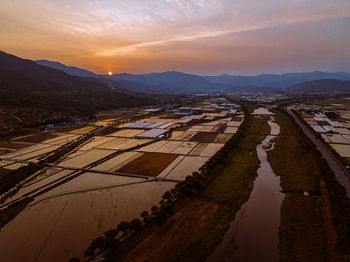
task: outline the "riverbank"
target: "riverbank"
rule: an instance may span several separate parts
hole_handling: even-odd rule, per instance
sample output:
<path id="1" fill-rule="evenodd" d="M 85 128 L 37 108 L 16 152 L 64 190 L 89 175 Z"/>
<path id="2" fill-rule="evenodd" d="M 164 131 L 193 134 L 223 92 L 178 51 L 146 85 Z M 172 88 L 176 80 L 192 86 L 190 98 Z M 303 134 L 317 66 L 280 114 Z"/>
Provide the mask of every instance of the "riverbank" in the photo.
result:
<path id="1" fill-rule="evenodd" d="M 310 145 L 305 139 L 304 135 L 298 130 L 290 119 L 281 113 L 276 112 L 276 122 L 281 126 L 281 131 L 280 136 L 275 139 L 275 150 L 268 152 L 269 160 L 276 174 L 280 175 L 281 179 L 281 186 L 286 195 L 282 205 L 281 213 L 280 236 L 280 247 L 281 261 L 343 261 L 336 247 L 336 239 L 333 225 L 332 224 L 332 215 L 329 205 L 327 193 L 321 185 L 323 181 L 322 174 L 322 167 L 319 163 L 318 155 L 313 155 Z"/>
<path id="2" fill-rule="evenodd" d="M 206 262 L 245 261 L 262 261 L 279 262 L 279 238 L 280 210 L 284 195 L 281 191 L 280 182 L 280 178 L 275 175 L 267 159 L 267 151 L 273 150 L 273 145 L 270 141 L 276 137 L 280 131 L 278 125 L 273 122 L 273 116 L 268 122 L 271 129 L 270 133 L 257 147 L 257 152 L 260 163 L 257 173 L 258 175 L 254 182 L 254 187 L 248 201 L 244 203 L 242 207 L 237 213 L 223 239 L 206 261 Z"/>

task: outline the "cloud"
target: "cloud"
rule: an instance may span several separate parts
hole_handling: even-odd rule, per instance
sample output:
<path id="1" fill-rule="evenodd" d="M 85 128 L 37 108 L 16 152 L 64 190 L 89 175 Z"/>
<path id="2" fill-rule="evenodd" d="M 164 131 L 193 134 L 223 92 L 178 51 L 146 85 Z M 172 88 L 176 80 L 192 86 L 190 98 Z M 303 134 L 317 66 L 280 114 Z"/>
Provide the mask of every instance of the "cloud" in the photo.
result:
<path id="1" fill-rule="evenodd" d="M 72 63 L 98 71 L 111 70 L 149 71 L 174 68 L 192 71 L 204 70 L 231 70 L 234 63 L 264 70 L 263 58 L 266 65 L 273 63 L 289 64 L 283 58 L 283 53 L 292 53 L 295 48 L 300 50 L 304 49 L 313 54 L 308 42 L 300 41 L 300 34 L 307 40 L 315 39 L 325 48 L 350 43 L 341 36 L 348 34 L 349 21 L 341 18 L 350 16 L 350 1 L 346 0 L 210 0 L 128 0 L 62 0 L 58 1 L 36 0 L 0 0 L 0 35 L 1 39 L 0 48 L 30 58 L 46 58 Z M 280 44 L 266 57 L 256 60 L 256 64 L 251 64 L 251 56 L 227 55 L 218 62 L 222 49 L 230 53 L 238 51 L 248 54 L 247 49 L 259 57 L 259 50 L 267 49 L 266 43 L 271 42 L 270 36 L 280 40 Z M 338 33 L 330 38 L 333 32 L 317 27 L 309 30 L 311 24 L 317 24 L 324 21 L 326 25 L 332 24 L 335 20 L 340 21 L 338 26 L 342 31 L 332 29 Z M 327 55 L 328 59 L 338 59 L 338 51 Z M 252 44 L 248 39 L 257 43 L 252 52 Z M 309 64 L 301 57 L 305 66 Z M 275 32 L 272 36 L 265 32 Z M 289 41 L 282 41 L 284 36 Z M 204 60 L 208 66 L 202 65 Z M 281 32 L 278 28 L 284 28 Z"/>

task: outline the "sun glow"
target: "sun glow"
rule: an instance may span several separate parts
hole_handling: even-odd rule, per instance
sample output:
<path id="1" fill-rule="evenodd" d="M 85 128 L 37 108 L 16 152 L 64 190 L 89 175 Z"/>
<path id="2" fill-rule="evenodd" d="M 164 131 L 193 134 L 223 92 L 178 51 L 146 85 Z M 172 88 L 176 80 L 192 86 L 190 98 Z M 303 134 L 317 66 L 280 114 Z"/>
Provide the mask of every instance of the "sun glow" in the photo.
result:
<path id="1" fill-rule="evenodd" d="M 107 73 L 109 74 L 107 75 L 112 76 L 112 72 L 111 71 Z"/>

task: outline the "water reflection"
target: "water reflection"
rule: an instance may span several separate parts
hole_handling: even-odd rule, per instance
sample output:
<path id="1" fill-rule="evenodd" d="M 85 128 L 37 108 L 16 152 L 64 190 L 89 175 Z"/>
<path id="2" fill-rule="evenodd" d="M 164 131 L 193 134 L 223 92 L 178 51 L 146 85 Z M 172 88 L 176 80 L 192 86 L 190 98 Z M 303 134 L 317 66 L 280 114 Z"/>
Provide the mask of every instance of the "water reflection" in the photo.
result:
<path id="1" fill-rule="evenodd" d="M 271 129 L 270 134 L 257 147 L 257 153 L 261 164 L 257 172 L 258 175 L 254 183 L 254 187 L 249 199 L 237 213 L 222 241 L 207 260 L 207 262 L 222 261 L 279 261 L 279 237 L 278 233 L 280 221 L 280 209 L 284 196 L 281 192 L 280 181 L 279 177 L 275 175 L 267 159 L 267 151 L 272 149 L 270 141 L 280 132 L 280 127 L 274 122 L 272 116 L 268 123 Z"/>

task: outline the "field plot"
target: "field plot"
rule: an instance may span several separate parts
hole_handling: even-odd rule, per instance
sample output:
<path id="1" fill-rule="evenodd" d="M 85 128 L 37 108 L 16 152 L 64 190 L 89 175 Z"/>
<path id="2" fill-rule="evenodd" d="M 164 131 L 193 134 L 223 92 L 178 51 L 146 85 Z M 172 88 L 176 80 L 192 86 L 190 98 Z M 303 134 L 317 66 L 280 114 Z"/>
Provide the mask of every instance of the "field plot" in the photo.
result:
<path id="1" fill-rule="evenodd" d="M 350 123 L 348 122 L 343 122 L 342 125 L 347 128 L 350 128 Z"/>
<path id="2" fill-rule="evenodd" d="M 204 126 L 196 125 L 191 127 L 186 131 L 191 132 L 197 132 Z M 211 127 L 210 128 L 211 130 Z"/>
<path id="3" fill-rule="evenodd" d="M 43 149 L 52 147 L 52 145 L 44 144 L 36 144 L 27 147 L 21 148 L 15 151 L 4 154 L 1 155 L 2 158 L 11 158 L 20 157 L 23 161 L 23 159 L 27 159 L 26 155 L 34 153 L 34 154 L 39 151 Z"/>
<path id="4" fill-rule="evenodd" d="M 189 154 L 191 156 L 199 156 L 207 146 L 209 144 L 207 143 L 198 143 L 195 147 Z"/>
<path id="5" fill-rule="evenodd" d="M 170 153 L 182 144 L 182 142 L 180 141 L 168 141 L 168 142 L 153 152 L 164 153 Z"/>
<path id="6" fill-rule="evenodd" d="M 43 155 L 52 151 L 56 150 L 59 146 L 55 145 L 41 144 L 37 144 L 35 145 L 21 149 L 17 151 L 1 155 L 2 158 L 18 158 L 21 160 L 36 160 L 40 158 Z"/>
<path id="7" fill-rule="evenodd" d="M 348 144 L 348 142 L 342 135 L 338 134 L 329 134 L 328 136 L 332 143 L 343 144 Z"/>
<path id="8" fill-rule="evenodd" d="M 0 239 L 1 250 L 0 255 L 0 261 L 21 261 L 56 262 L 67 261 L 74 256 L 79 256 L 81 261 L 85 260 L 82 255 L 86 247 L 90 245 L 92 239 L 102 235 L 105 231 L 115 227 L 122 221 L 130 221 L 139 216 L 143 210 L 150 210 L 153 205 L 161 200 L 161 196 L 168 190 L 174 187 L 174 183 L 157 182 L 141 184 L 71 195 L 48 200 L 27 208 L 1 230 Z M 114 179 L 112 184 L 121 184 L 139 180 L 119 177 Z M 111 179 L 111 177 L 103 178 L 95 174 L 94 178 L 96 182 L 102 179 Z M 60 192 L 58 189 L 44 194 L 47 196 Z M 92 179 L 89 173 L 85 178 Z M 18 252 L 18 246 L 21 246 L 21 252 Z M 82 180 L 76 180 L 75 185 Z M 72 187 L 67 183 L 68 188 Z"/>
<path id="9" fill-rule="evenodd" d="M 75 139 L 79 137 L 79 135 L 75 134 L 63 134 L 65 135 L 60 135 L 54 138 L 49 139 L 45 140 L 42 142 L 41 143 L 45 144 L 62 145 Z"/>
<path id="10" fill-rule="evenodd" d="M 105 143 L 111 141 L 115 139 L 114 137 L 109 137 L 95 136 L 97 137 L 92 137 L 94 138 L 80 148 L 78 149 L 83 151 L 92 149 L 93 148 Z"/>
<path id="11" fill-rule="evenodd" d="M 235 134 L 237 132 L 238 128 L 239 127 L 227 127 L 224 132 L 224 133 L 231 134 Z"/>
<path id="12" fill-rule="evenodd" d="M 157 150 L 159 148 L 165 145 L 168 141 L 164 140 L 162 140 L 157 142 L 156 142 L 138 149 L 138 151 L 147 152 L 153 152 Z"/>
<path id="13" fill-rule="evenodd" d="M 192 137 L 191 137 L 190 141 L 203 142 L 213 142 L 216 138 L 218 134 L 217 133 L 205 132 L 199 132 Z"/>
<path id="14" fill-rule="evenodd" d="M 147 176 L 156 176 L 164 169 L 173 161 L 177 158 L 177 155 L 172 154 L 152 153 L 145 153 L 139 157 L 120 168 L 117 172 Z"/>
<path id="15" fill-rule="evenodd" d="M 192 173 L 198 171 L 201 166 L 209 159 L 208 157 L 190 156 L 186 156 L 166 177 L 166 178 L 179 179 L 184 180 L 188 175 L 192 175 Z"/>
<path id="16" fill-rule="evenodd" d="M 216 126 L 202 126 L 199 131 L 202 132 L 216 132 L 214 131 Z"/>
<path id="17" fill-rule="evenodd" d="M 77 156 L 73 158 L 71 158 L 60 163 L 60 165 L 65 166 L 72 167 L 81 168 L 98 160 L 104 157 L 113 153 L 112 151 L 108 150 L 97 149 L 93 149 L 83 154 Z"/>
<path id="18" fill-rule="evenodd" d="M 223 147 L 223 144 L 221 144 L 209 143 L 206 147 L 202 152 L 200 155 L 201 156 L 211 157 L 212 156 L 222 147 Z"/>
<path id="19" fill-rule="evenodd" d="M 151 122 L 158 123 L 156 122 L 169 123 L 176 123 L 180 120 L 178 119 L 164 118 L 160 118 L 154 117 L 155 118 L 150 117 L 152 118 L 147 118 L 142 121 Z"/>
<path id="20" fill-rule="evenodd" d="M 172 134 L 171 139 L 174 140 L 188 140 L 193 136 L 197 133 L 196 132 L 182 131 L 173 131 Z"/>
<path id="21" fill-rule="evenodd" d="M 331 143 L 331 140 L 329 138 L 326 134 L 321 134 L 322 138 L 326 141 L 324 142 Z"/>
<path id="22" fill-rule="evenodd" d="M 109 136 L 118 137 L 125 137 L 130 138 L 140 134 L 144 132 L 146 130 L 142 129 L 122 129 L 124 130 L 120 130 L 115 132 L 111 134 L 109 134 Z"/>
<path id="23" fill-rule="evenodd" d="M 86 134 L 92 131 L 98 129 L 94 126 L 85 126 L 85 127 L 78 129 L 70 131 L 69 133 L 78 134 Z"/>
<path id="24" fill-rule="evenodd" d="M 201 124 L 201 125 L 206 126 L 214 126 L 219 124 L 220 122 L 218 119 L 217 121 L 213 121 Z"/>
<path id="25" fill-rule="evenodd" d="M 158 176 L 161 177 L 166 177 L 171 171 L 175 169 L 178 165 L 186 156 L 182 155 L 179 155 L 176 159 L 167 166 Z"/>
<path id="26" fill-rule="evenodd" d="M 350 157 L 350 145 L 338 144 L 330 144 L 337 152 L 341 157 Z"/>
<path id="27" fill-rule="evenodd" d="M 345 135 L 341 135 L 349 142 L 350 145 L 350 135 L 349 135 L 343 134 Z"/>
<path id="28" fill-rule="evenodd" d="M 172 151 L 171 152 L 171 153 L 176 154 L 188 155 L 187 154 L 198 144 L 195 142 L 182 142 L 177 148 Z"/>
<path id="29" fill-rule="evenodd" d="M 138 157 L 142 155 L 142 153 L 132 151 L 130 152 L 126 152 L 119 155 L 97 166 L 92 168 L 92 169 L 96 170 L 113 171 L 114 171 L 120 168 L 124 165 L 130 162 Z"/>
<path id="30" fill-rule="evenodd" d="M 129 139 L 121 143 L 117 144 L 109 147 L 108 149 L 117 150 L 124 150 L 129 149 L 136 146 L 142 145 L 151 141 L 153 140 L 151 139 Z"/>
<path id="31" fill-rule="evenodd" d="M 218 135 L 214 141 L 214 143 L 225 143 L 229 141 L 233 135 L 231 134 L 225 133 L 227 134 L 223 133 L 222 133 L 218 134 Z"/>
<path id="32" fill-rule="evenodd" d="M 128 140 L 130 139 L 128 138 L 115 138 L 112 140 L 98 145 L 94 148 L 105 149 L 107 149 L 113 146 L 115 146 L 123 143 Z"/>
<path id="33" fill-rule="evenodd" d="M 336 131 L 340 134 L 345 135 L 343 134 L 347 135 L 350 135 L 350 130 L 349 130 L 346 128 L 335 128 Z"/>

